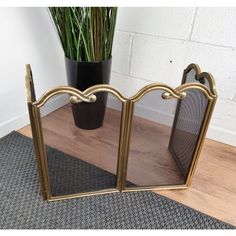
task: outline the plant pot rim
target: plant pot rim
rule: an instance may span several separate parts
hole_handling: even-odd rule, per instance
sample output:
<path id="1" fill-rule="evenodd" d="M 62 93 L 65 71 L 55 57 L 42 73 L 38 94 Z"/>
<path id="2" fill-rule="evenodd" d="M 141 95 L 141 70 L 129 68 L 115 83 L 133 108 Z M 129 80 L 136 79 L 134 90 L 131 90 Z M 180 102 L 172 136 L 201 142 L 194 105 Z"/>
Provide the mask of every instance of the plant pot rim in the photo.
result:
<path id="1" fill-rule="evenodd" d="M 65 56 L 66 60 L 68 60 L 72 62 L 81 63 L 87 64 L 85 63 L 95 64 L 102 63 L 112 60 L 112 57 L 110 57 L 110 58 L 106 60 L 96 61 L 79 61 L 72 59 L 69 58 Z"/>

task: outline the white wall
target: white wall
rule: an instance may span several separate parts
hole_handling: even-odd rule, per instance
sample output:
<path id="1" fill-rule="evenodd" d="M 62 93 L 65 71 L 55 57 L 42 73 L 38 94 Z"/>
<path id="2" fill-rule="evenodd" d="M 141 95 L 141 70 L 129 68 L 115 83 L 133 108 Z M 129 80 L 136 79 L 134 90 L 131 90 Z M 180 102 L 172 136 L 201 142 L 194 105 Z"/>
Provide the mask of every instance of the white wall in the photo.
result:
<path id="1" fill-rule="evenodd" d="M 111 80 L 111 84 L 117 87 L 126 95 L 132 95 L 145 85 L 152 82 L 164 82 L 175 87 L 179 85 L 184 68 L 192 62 L 199 64 L 203 71 L 211 72 L 216 80 L 219 97 L 208 134 L 210 138 L 236 146 L 236 51 L 236 8 L 125 8 L 119 8 L 113 54 L 113 70 Z M 0 8 L 0 59 L 1 63 L 0 70 L 0 79 L 1 83 L 0 92 L 0 137 L 27 124 L 28 120 L 24 82 L 25 64 L 30 63 L 33 69 L 36 92 L 38 97 L 46 90 L 57 85 L 66 84 L 63 52 L 47 12 L 46 8 Z M 159 113 L 161 109 L 147 104 L 141 112 L 148 114 L 153 111 Z M 65 101 L 61 100 L 53 102 L 52 107 L 58 106 Z"/>
<path id="2" fill-rule="evenodd" d="M 125 94 L 130 95 L 146 84 L 153 82 L 164 82 L 174 87 L 179 85 L 181 80 L 183 71 L 189 63 L 195 63 L 199 64 L 202 70 L 212 73 L 216 81 L 217 89 L 219 97 L 216 106 L 210 125 L 207 137 L 229 144 L 236 146 L 236 40 L 236 8 L 119 8 L 116 35 L 113 53 L 113 71 L 111 84 L 117 87 Z M 156 115 L 160 115 L 162 107 L 154 107 L 150 104 L 146 103 L 142 108 L 142 112 L 149 115 L 155 109 Z M 161 121 L 165 122 L 166 117 L 159 116 Z"/>
<path id="3" fill-rule="evenodd" d="M 1 34 L 0 41 L 0 124 L 0 136 L 3 136 L 15 129 L 16 130 L 29 123 L 26 103 L 25 80 L 25 64 L 30 63 L 32 67 L 33 71 L 37 97 L 41 96 L 44 91 L 54 86 L 66 83 L 63 55 L 60 44 L 50 21 L 46 8 L 0 8 L 0 30 Z M 57 105 L 58 101 L 55 101 L 53 105 Z"/>

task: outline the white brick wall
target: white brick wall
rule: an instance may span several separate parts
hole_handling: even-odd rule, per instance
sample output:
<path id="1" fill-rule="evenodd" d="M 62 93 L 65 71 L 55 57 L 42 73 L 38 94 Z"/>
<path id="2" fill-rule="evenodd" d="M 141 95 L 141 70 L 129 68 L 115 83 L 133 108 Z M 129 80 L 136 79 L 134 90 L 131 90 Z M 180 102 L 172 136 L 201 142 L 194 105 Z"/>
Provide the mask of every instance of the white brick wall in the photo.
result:
<path id="1" fill-rule="evenodd" d="M 132 40 L 132 36 L 128 34 L 124 34 L 117 31 L 115 35 L 114 40 L 113 55 L 117 55 L 113 57 L 113 69 L 114 71 L 118 71 L 123 74 L 126 75 L 130 74 L 129 73 L 129 65 L 131 53 Z"/>
<path id="2" fill-rule="evenodd" d="M 136 77 L 147 79 L 151 81 L 169 83 L 170 85 L 177 86 L 179 83 L 179 78 L 178 74 L 181 75 L 183 66 L 184 59 L 186 54 L 186 42 L 181 40 L 172 40 L 149 36 L 133 36 L 133 44 L 131 60 L 130 67 L 130 75 Z M 176 76 L 176 72 L 178 73 Z"/>
<path id="3" fill-rule="evenodd" d="M 191 31 L 191 23 L 192 25 L 195 9 L 193 8 L 156 8 L 152 7 L 136 8 L 135 7 L 131 8 L 119 8 L 119 16 L 117 22 L 117 29 L 122 31 L 133 32 L 144 34 L 175 38 L 182 39 L 188 39 Z M 178 26 L 181 24 L 181 27 Z"/>
<path id="4" fill-rule="evenodd" d="M 153 82 L 163 82 L 175 87 L 179 85 L 181 80 L 183 70 L 188 64 L 193 63 L 199 64 L 202 70 L 212 73 L 215 78 L 219 97 L 216 106 L 208 133 L 208 137 L 223 142 L 236 146 L 236 36 L 236 8 L 155 8 L 119 8 L 113 52 L 113 68 L 111 84 L 117 87 L 125 94 L 129 96 L 133 95 L 138 89 L 147 84 Z M 145 109 L 141 109 L 143 113 L 156 110 L 157 113 L 161 113 L 162 107 L 154 107 L 152 103 L 145 103 Z"/>
<path id="5" fill-rule="evenodd" d="M 235 8 L 199 8 L 196 15 L 193 33 L 191 39 L 200 42 L 227 46 L 236 47 L 236 42 L 235 38 L 236 32 L 236 19 Z"/>

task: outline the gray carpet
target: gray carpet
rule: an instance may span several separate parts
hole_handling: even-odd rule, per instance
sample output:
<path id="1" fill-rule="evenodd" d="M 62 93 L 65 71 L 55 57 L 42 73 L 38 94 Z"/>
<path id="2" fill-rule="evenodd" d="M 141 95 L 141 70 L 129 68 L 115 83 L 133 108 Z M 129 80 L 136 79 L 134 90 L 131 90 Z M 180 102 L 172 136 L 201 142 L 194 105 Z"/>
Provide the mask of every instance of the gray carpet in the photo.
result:
<path id="1" fill-rule="evenodd" d="M 51 188 L 52 188 L 52 195 L 56 196 L 81 192 L 95 191 L 110 188 L 116 188 L 116 176 L 109 172 L 76 158 L 52 148 L 48 147 L 46 149 Z M 135 185 L 127 181 L 125 186 L 133 186 Z"/>
<path id="2" fill-rule="evenodd" d="M 14 132 L 0 139 L 0 228 L 3 229 L 230 229 L 235 227 L 215 219 L 169 199 L 150 192 L 117 193 L 55 202 L 49 203 L 43 200 L 40 194 L 40 190 L 34 157 L 32 140 Z"/>

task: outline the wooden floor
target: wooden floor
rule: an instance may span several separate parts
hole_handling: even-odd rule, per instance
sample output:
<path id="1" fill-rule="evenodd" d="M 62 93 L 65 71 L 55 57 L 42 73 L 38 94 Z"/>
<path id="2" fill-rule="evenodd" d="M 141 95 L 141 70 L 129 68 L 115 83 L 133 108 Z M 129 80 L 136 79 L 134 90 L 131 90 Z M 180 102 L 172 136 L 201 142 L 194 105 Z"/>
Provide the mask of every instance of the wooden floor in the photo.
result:
<path id="1" fill-rule="evenodd" d="M 203 149 L 192 184 L 187 190 L 180 190 L 158 191 L 157 193 L 165 196 L 212 216 L 229 223 L 236 225 L 236 148 L 210 140 L 206 140 Z M 101 129 L 86 131 L 75 128 L 69 105 L 58 110 L 43 118 L 44 137 L 48 145 L 106 170 L 112 173 L 116 173 L 116 168 L 119 134 L 119 113 L 111 109 L 107 109 L 104 125 Z M 167 150 L 170 128 L 141 118 L 136 117 L 133 123 L 130 150 L 130 156 L 127 176 L 128 180 L 138 185 L 174 184 L 183 182 L 183 178 L 171 156 Z M 29 126 L 21 129 L 19 132 L 27 136 L 31 137 L 31 131 Z"/>

